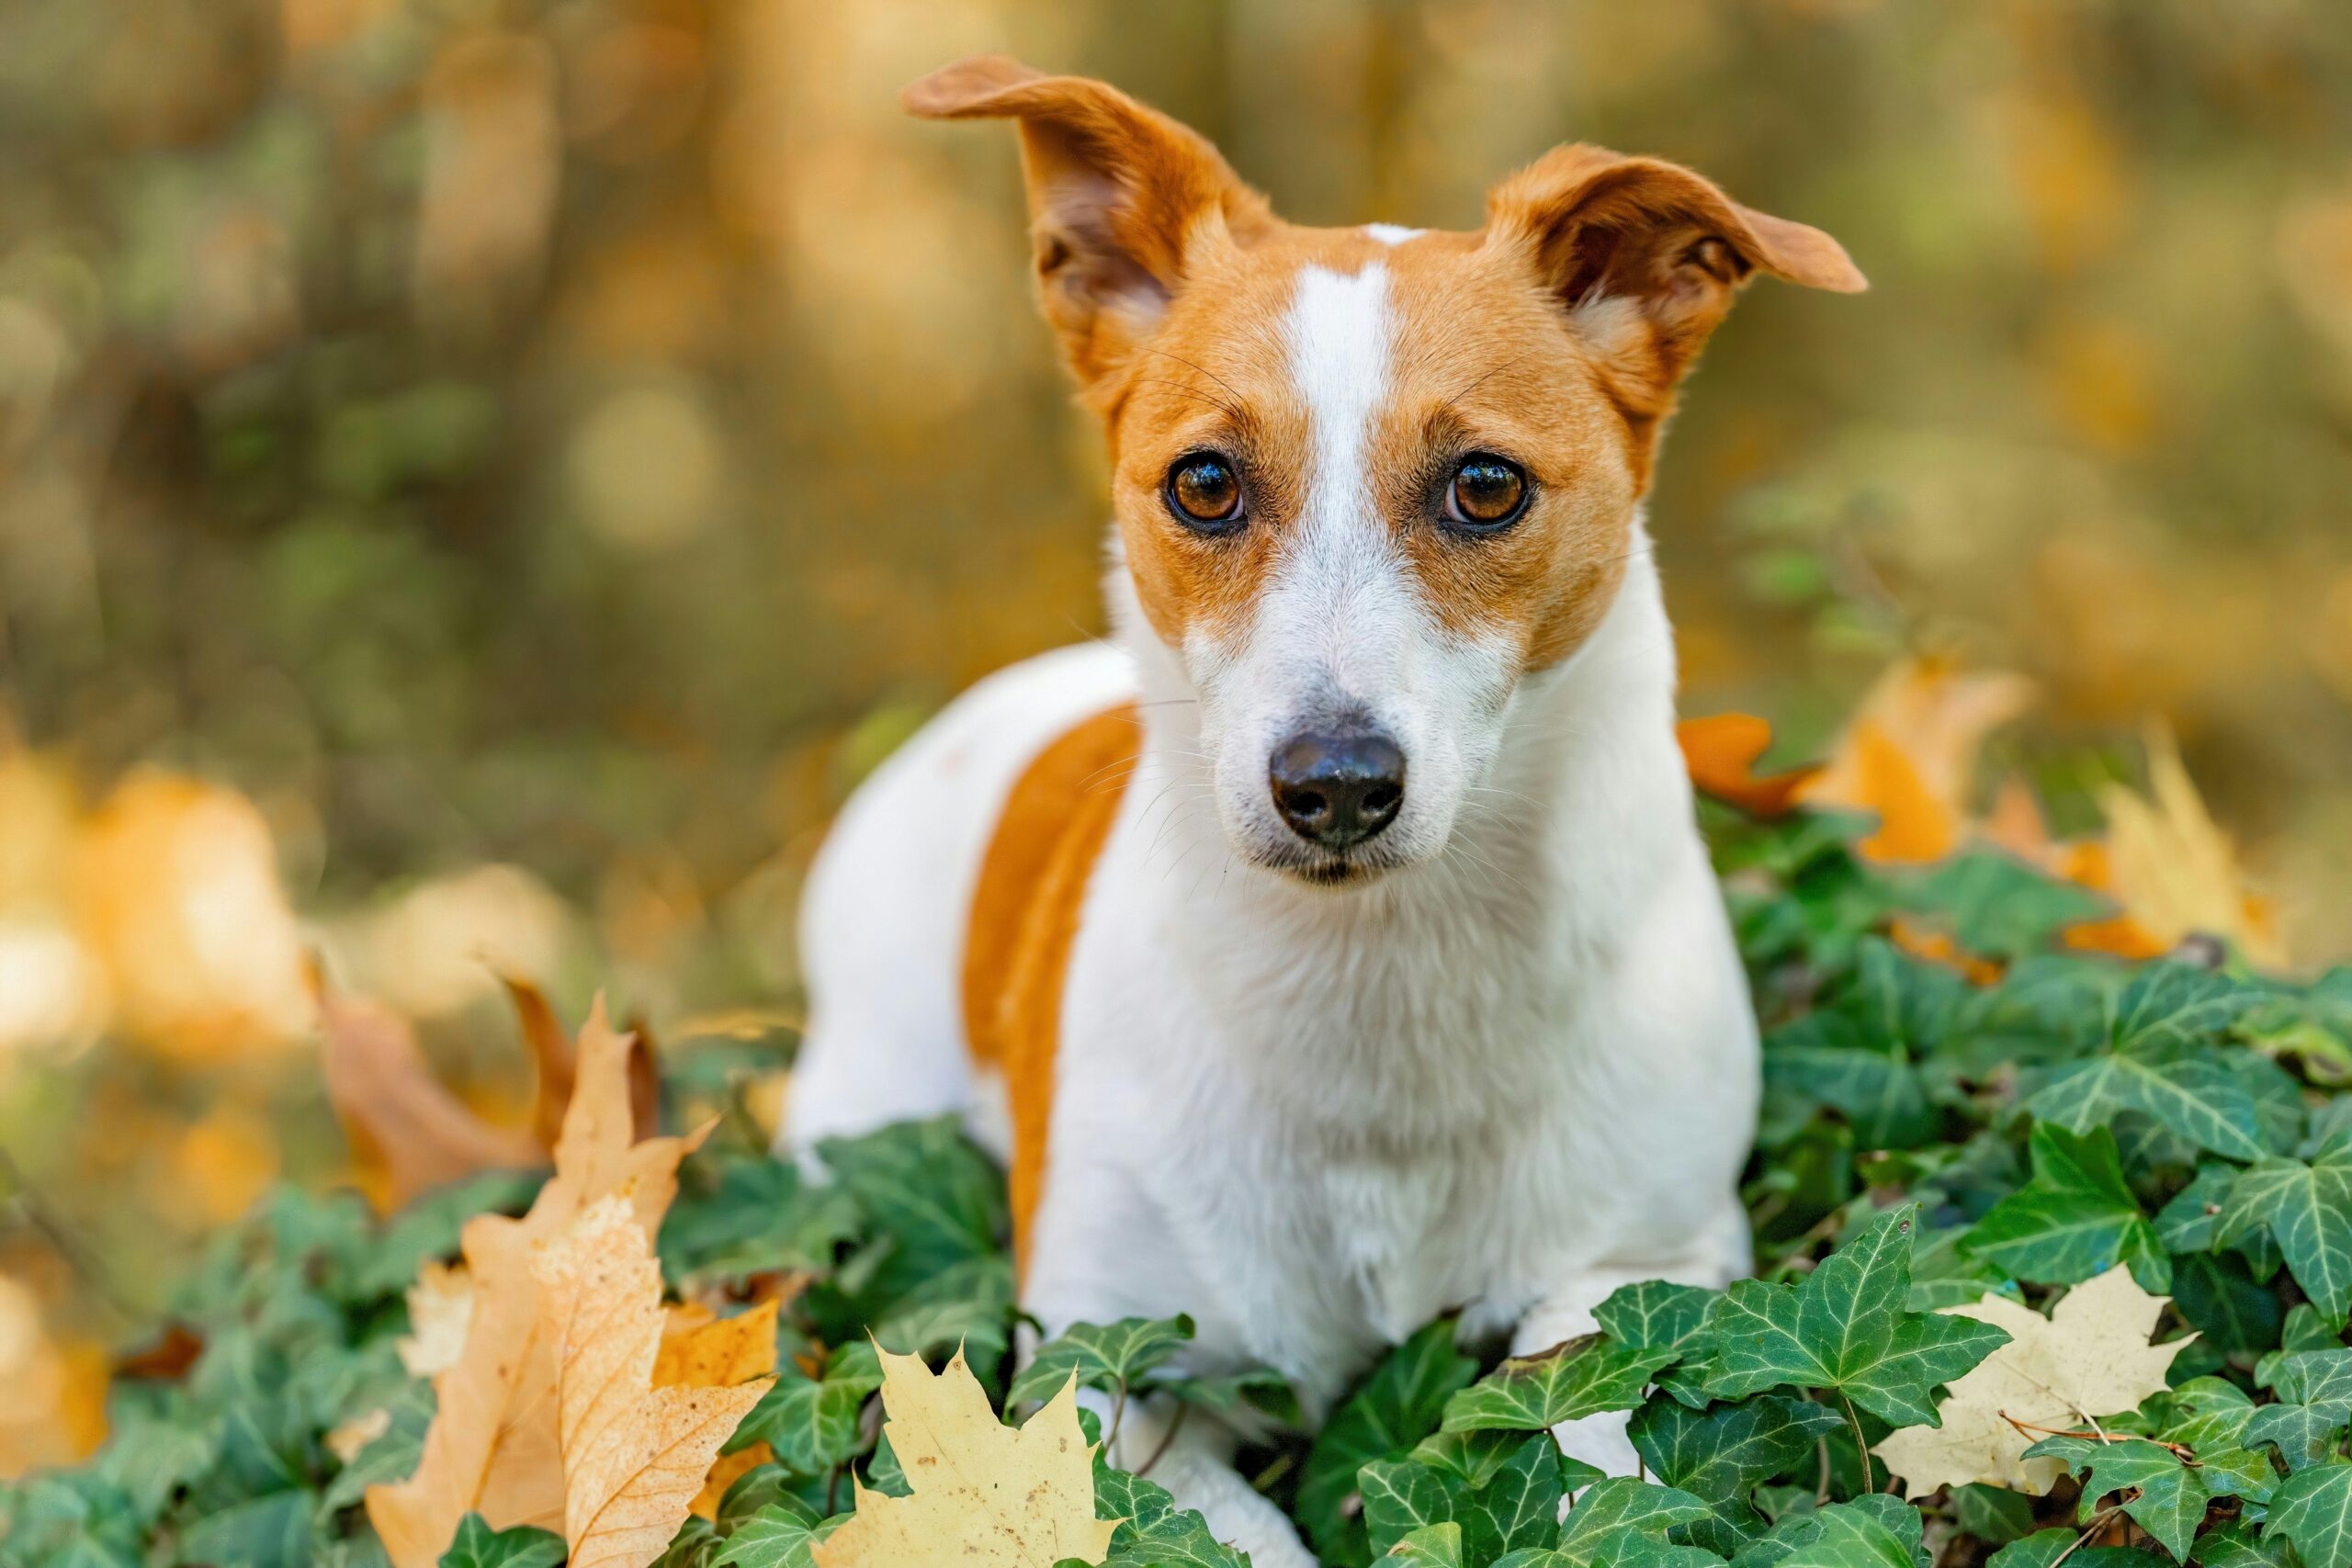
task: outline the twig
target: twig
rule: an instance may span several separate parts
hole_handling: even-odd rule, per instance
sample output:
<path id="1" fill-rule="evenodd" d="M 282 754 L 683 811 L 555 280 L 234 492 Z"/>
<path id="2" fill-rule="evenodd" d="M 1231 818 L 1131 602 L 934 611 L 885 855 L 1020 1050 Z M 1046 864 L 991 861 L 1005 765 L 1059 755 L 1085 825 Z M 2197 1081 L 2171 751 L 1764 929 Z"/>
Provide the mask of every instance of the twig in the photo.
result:
<path id="1" fill-rule="evenodd" d="M 2111 1444 L 2119 1440 L 2100 1428 L 2095 1419 L 2086 1416 L 2092 1427 L 2090 1431 L 2064 1429 L 2020 1420 L 2003 1412 L 1996 1412 L 2003 1421 L 2023 1433 L 2095 1438 L 2102 1444 Z M 2194 1450 L 2188 1445 L 2150 1438 L 2140 1438 L 2165 1450 L 2188 1462 L 2197 1462 Z"/>
<path id="2" fill-rule="evenodd" d="M 1816 1495 L 1816 1506 L 1828 1505 L 1831 1495 L 1832 1463 L 1829 1446 L 1826 1435 L 1817 1438 L 1818 1462 Z"/>
<path id="3" fill-rule="evenodd" d="M 2058 1568 L 2070 1556 L 2112 1519 L 2120 1510 L 2120 1506 L 2103 1511 L 2082 1531 L 2080 1535 L 2052 1560 L 2047 1568 Z"/>
<path id="4" fill-rule="evenodd" d="M 1180 1402 L 1175 1414 L 1160 1441 L 1147 1461 L 1134 1472 L 1139 1476 L 1148 1476 L 1171 1446 L 1192 1407 L 1189 1404 Z"/>

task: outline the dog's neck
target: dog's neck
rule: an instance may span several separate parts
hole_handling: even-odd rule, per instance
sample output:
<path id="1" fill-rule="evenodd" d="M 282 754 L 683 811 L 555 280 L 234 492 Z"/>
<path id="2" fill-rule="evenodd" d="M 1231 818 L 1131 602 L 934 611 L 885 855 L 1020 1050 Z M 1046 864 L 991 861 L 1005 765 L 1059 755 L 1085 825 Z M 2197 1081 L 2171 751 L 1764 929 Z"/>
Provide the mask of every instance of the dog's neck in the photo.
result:
<path id="1" fill-rule="evenodd" d="M 1573 992 L 1604 964 L 1647 894 L 1691 852 L 1690 788 L 1673 737 L 1673 641 L 1645 533 L 1636 525 L 1634 556 L 1611 611 L 1590 639 L 1559 666 L 1529 675 L 1513 697 L 1497 761 L 1470 792 L 1442 857 L 1357 886 L 1316 887 L 1241 862 L 1228 849 L 1201 759 L 1199 698 L 1177 659 L 1146 626 L 1121 571 L 1114 571 L 1113 605 L 1120 638 L 1137 660 L 1147 741 L 1134 782 L 1136 851 L 1120 896 L 1145 900 L 1157 942 L 1248 1061 L 1281 1062 L 1266 1089 L 1278 1097 L 1291 1088 L 1318 1097 L 1315 1111 L 1351 1122 L 1369 1111 L 1435 1133 L 1510 1089 L 1503 1076 L 1526 1065 L 1509 1036 L 1512 1021 L 1573 1005 Z"/>

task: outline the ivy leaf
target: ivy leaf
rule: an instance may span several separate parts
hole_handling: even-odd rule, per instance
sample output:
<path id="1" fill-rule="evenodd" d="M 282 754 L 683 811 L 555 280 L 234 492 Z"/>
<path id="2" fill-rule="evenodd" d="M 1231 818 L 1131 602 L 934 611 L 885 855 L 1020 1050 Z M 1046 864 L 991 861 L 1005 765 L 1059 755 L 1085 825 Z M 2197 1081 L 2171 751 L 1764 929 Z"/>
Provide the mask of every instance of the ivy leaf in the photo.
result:
<path id="1" fill-rule="evenodd" d="M 1120 1521 L 1102 1568 L 1248 1568 L 1247 1557 L 1215 1540 L 1198 1511 L 1180 1508 L 1169 1490 L 1148 1479 L 1112 1467 L 1098 1451 L 1094 1463 L 1095 1517 Z"/>
<path id="2" fill-rule="evenodd" d="M 2352 1568 L 2352 1462 L 2337 1461 L 2300 1470 L 2278 1487 L 2270 1504 L 2264 1529 L 2264 1538 L 2279 1537 L 2290 1542 L 2303 1568 Z"/>
<path id="3" fill-rule="evenodd" d="M 2014 962 L 2048 946 L 2057 931 L 2098 917 L 2109 908 L 2107 901 L 2075 884 L 2055 880 L 2007 854 L 1977 849 L 1958 854 L 1930 871 L 1912 890 L 1912 908 L 1948 916 L 1953 935 L 1969 953 Z"/>
<path id="4" fill-rule="evenodd" d="M 2352 1309 L 2352 1130 L 2330 1137 L 2308 1162 L 2274 1156 L 2261 1158 L 2239 1176 L 2222 1204 L 2216 1238 L 2224 1246 L 2238 1241 L 2257 1226 L 2267 1226 L 2277 1241 L 2289 1270 L 2330 1324 L 2342 1326 Z"/>
<path id="5" fill-rule="evenodd" d="M 1818 1510 L 1819 1534 L 1781 1560 L 1781 1568 L 1917 1568 L 1921 1554 L 1921 1521 L 1917 1510 L 1907 1506 L 1898 1511 L 1849 1505 L 1828 1506 Z"/>
<path id="6" fill-rule="evenodd" d="M 1965 1373 L 2009 1337 L 1991 1324 L 1907 1311 L 1910 1251 L 1918 1209 L 1909 1203 L 1888 1210 L 1794 1285 L 1737 1280 L 1711 1311 L 1708 1329 L 1717 1363 L 1707 1382 L 1710 1392 L 1734 1399 L 1784 1385 L 1838 1391 L 1881 1418 L 1899 1425 L 1935 1424 L 1932 1388 Z"/>
<path id="7" fill-rule="evenodd" d="M 1628 1435 L 1652 1473 L 1671 1487 L 1683 1490 L 1707 1505 L 1711 1517 L 1687 1527 L 1686 1535 L 1698 1544 L 1729 1557 L 1763 1532 L 1766 1523 L 1751 1504 L 1755 1485 L 1810 1458 L 1820 1437 L 1844 1427 L 1843 1417 L 1826 1406 L 1781 1396 L 1767 1396 L 1738 1404 L 1721 1404 L 1696 1411 L 1669 1397 L 1654 1397 L 1632 1418 Z"/>
<path id="8" fill-rule="evenodd" d="M 567 1557 L 563 1538 L 547 1530 L 523 1526 L 494 1531 L 479 1514 L 469 1514 L 462 1519 L 449 1549 L 439 1559 L 440 1568 L 555 1568 Z"/>
<path id="9" fill-rule="evenodd" d="M 2241 1160 L 2258 1159 L 2267 1152 L 2254 1100 L 2226 1070 L 2211 1060 L 2191 1056 L 2161 1063 L 2125 1055 L 2105 1055 L 2055 1068 L 2047 1085 L 2030 1100 L 2027 1107 L 2036 1117 L 2078 1134 L 2110 1125 L 2120 1112 L 2136 1112 L 2199 1148 Z"/>
<path id="10" fill-rule="evenodd" d="M 2089 1517 L 2098 1497 L 2120 1492 L 2137 1493 L 2122 1503 L 2123 1511 L 2182 1562 L 2188 1560 L 2189 1543 L 2202 1521 L 2211 1496 L 2199 1471 L 2188 1465 L 2168 1450 L 2141 1438 L 2126 1438 L 2104 1442 L 2095 1438 L 2064 1436 L 2045 1438 L 2026 1450 L 2026 1458 L 2055 1458 L 2087 1477 L 2083 1487 L 2078 1517 Z"/>
<path id="11" fill-rule="evenodd" d="M 1708 1403 L 1702 1382 L 1708 1365 L 1707 1313 L 1720 1292 L 1694 1286 L 1650 1280 L 1621 1287 L 1594 1309 L 1599 1326 L 1611 1337 L 1633 1349 L 1673 1352 L 1674 1359 L 1653 1374 L 1655 1382 L 1694 1409 Z"/>
<path id="12" fill-rule="evenodd" d="M 1464 1568 L 1462 1527 L 1451 1520 L 1419 1529 L 1398 1540 L 1384 1557 L 1383 1562 L 1414 1565 L 1414 1568 Z"/>
<path id="13" fill-rule="evenodd" d="M 1541 1431 L 1566 1421 L 1611 1411 L 1629 1410 L 1640 1403 L 1652 1373 L 1673 1359 L 1674 1351 L 1632 1349 L 1600 1333 L 1566 1341 L 1534 1356 L 1505 1359 L 1494 1372 L 1451 1397 L 1442 1416 L 1442 1431 L 1464 1432 L 1487 1429 Z"/>
<path id="14" fill-rule="evenodd" d="M 1523 1431 L 1489 1429 L 1466 1432 L 1438 1432 L 1424 1439 L 1410 1450 L 1410 1458 L 1458 1475 L 1474 1489 L 1483 1486 L 1524 1443 Z M 1574 1493 L 1603 1477 L 1602 1470 L 1562 1453 L 1558 1457 L 1564 1493 Z"/>
<path id="15" fill-rule="evenodd" d="M 2145 1290 L 2165 1294 L 2171 1287 L 2169 1258 L 2124 1180 L 2112 1134 L 2103 1126 L 2080 1136 L 2051 1122 L 2035 1123 L 2029 1143 L 2033 1175 L 2028 1185 L 1994 1206 L 1962 1240 L 1964 1248 L 2025 1280 L 2044 1283 L 2078 1283 L 2124 1262 Z"/>
<path id="16" fill-rule="evenodd" d="M 1590 1560 L 1593 1546 L 1614 1532 L 1630 1529 L 1660 1536 L 1671 1528 L 1700 1523 L 1708 1518 L 1712 1510 L 1699 1497 L 1678 1488 L 1619 1477 L 1596 1482 L 1577 1498 L 1561 1529 L 1557 1549 L 1573 1559 Z"/>
<path id="17" fill-rule="evenodd" d="M 1987 1561 L 1986 1568 L 2052 1568 L 2062 1560 L 2069 1568 L 2165 1568 L 2165 1560 L 2155 1552 L 2126 1548 L 2079 1547 L 2076 1530 L 2052 1529 L 2039 1531 L 2002 1548 Z M 2219 1563 L 2208 1562 L 2204 1568 L 2221 1568 Z"/>
<path id="18" fill-rule="evenodd" d="M 830 1357 L 823 1378 L 809 1379 L 787 1365 L 774 1386 L 764 1393 L 729 1441 L 726 1451 L 739 1451 L 759 1442 L 768 1443 L 780 1465 L 803 1475 L 820 1475 L 851 1460 L 865 1444 L 859 1419 L 868 1399 L 883 1387 L 884 1378 L 869 1345 L 845 1347 Z"/>
<path id="19" fill-rule="evenodd" d="M 317 1497 L 311 1492 L 288 1490 L 270 1493 L 207 1516 L 192 1525 L 179 1540 L 179 1561 L 189 1563 L 235 1563 L 240 1568 L 309 1568 Z"/>
<path id="20" fill-rule="evenodd" d="M 1557 1444 L 1547 1432 L 1525 1438 L 1482 1487 L 1472 1488 L 1458 1475 L 1412 1460 L 1374 1461 L 1362 1470 L 1363 1517 L 1373 1552 L 1383 1553 L 1413 1530 L 1451 1519 L 1462 1527 L 1464 1561 L 1486 1563 L 1512 1551 L 1544 1545 L 1555 1530 L 1562 1494 Z"/>
<path id="21" fill-rule="evenodd" d="M 1363 1523 L 1351 1502 L 1358 1492 L 1360 1472 L 1367 1462 L 1404 1459 L 1418 1442 L 1439 1428 L 1448 1399 L 1475 1377 L 1478 1363 L 1456 1350 L 1453 1320 L 1442 1318 L 1423 1327 L 1388 1355 L 1324 1427 L 1308 1453 L 1301 1472 L 1297 1515 L 1323 1562 L 1345 1565 L 1366 1563 L 1372 1556 Z"/>
<path id="22" fill-rule="evenodd" d="M 726 1535 L 722 1549 L 712 1561 L 709 1568 L 815 1568 L 814 1546 L 823 1537 L 809 1518 L 789 1506 L 771 1504 L 744 1518 Z"/>
<path id="23" fill-rule="evenodd" d="M 2274 1444 L 2290 1469 L 2300 1470 L 2331 1457 L 2347 1423 L 2352 1423 L 2352 1349 L 2339 1348 L 2293 1352 L 2266 1359 L 2256 1377 L 2261 1385 L 2274 1390 L 2278 1402 L 2254 1410 L 2244 1424 L 2243 1441 L 2246 1447 Z"/>
<path id="24" fill-rule="evenodd" d="M 1053 1396 L 1074 1375 L 1081 1387 L 1122 1394 L 1137 1384 L 1144 1373 L 1160 1365 L 1194 1337 L 1194 1324 L 1188 1315 L 1162 1319 L 1125 1318 L 1111 1325 L 1076 1324 L 1040 1348 L 1013 1381 L 1008 1398 L 1013 1404 L 1041 1402 Z"/>
<path id="25" fill-rule="evenodd" d="M 1916 1063 L 1938 1048 L 1969 993 L 1964 982 L 1946 969 L 1907 958 L 1881 938 L 1868 938 L 1860 946 L 1858 972 L 1853 985 L 1830 1004 L 1773 1032 L 1764 1043 L 1766 1081 L 1835 1108 L 1851 1122 L 1857 1142 L 1867 1147 L 1909 1147 L 1931 1138 L 1939 1120 Z"/>

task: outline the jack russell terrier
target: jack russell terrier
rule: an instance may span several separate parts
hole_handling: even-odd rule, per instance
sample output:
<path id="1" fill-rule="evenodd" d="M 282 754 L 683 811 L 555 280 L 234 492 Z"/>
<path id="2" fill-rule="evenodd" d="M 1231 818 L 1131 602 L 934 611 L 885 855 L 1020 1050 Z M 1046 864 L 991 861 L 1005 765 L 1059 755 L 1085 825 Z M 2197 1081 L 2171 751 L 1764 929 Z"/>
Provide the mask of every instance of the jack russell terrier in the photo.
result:
<path id="1" fill-rule="evenodd" d="M 918 116 L 1017 121 L 1044 312 L 1107 436 L 1112 477 L 1110 641 L 1038 656 L 973 687 L 887 763 L 847 806 L 810 874 L 801 931 L 812 1018 L 788 1102 L 787 1145 L 954 1111 L 1009 1161 L 1023 1304 L 1046 1326 L 1191 1313 L 1198 1371 L 1256 1359 L 1286 1372 L 1321 1410 L 1386 1346 L 1442 1310 L 1527 1353 L 1594 1327 L 1591 1309 L 1621 1283 L 1655 1277 L 1720 1286 L 1747 1269 L 1748 1228 L 1736 1192 L 1759 1098 L 1750 1000 L 1674 738 L 1675 655 L 1641 507 L 1679 381 L 1753 273 L 1844 292 L 1866 283 L 1831 237 L 1740 206 L 1687 168 L 1579 144 L 1559 147 L 1494 187 L 1477 232 L 1290 225 L 1200 135 L 1106 85 L 987 57 L 946 66 L 905 92 Z M 1312 1563 L 1285 1518 L 1229 1467 L 1235 1435 L 1191 1419 L 1151 1472 L 1264 1568 Z M 1562 1431 L 1568 1450 L 1630 1473 L 1623 1416 Z M 1119 1439 L 1129 1464 L 1161 1450 L 1165 1416 L 1130 1413 Z"/>

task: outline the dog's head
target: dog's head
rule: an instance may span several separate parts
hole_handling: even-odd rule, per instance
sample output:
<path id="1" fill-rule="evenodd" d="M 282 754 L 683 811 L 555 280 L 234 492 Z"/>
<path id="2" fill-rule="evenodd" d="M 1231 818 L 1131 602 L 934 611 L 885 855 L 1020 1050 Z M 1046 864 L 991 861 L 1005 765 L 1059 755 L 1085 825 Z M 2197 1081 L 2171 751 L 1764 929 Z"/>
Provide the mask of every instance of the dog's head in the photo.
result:
<path id="1" fill-rule="evenodd" d="M 1583 145 L 1562 146 L 1495 186 L 1478 232 L 1302 228 L 1283 222 L 1197 133 L 1097 81 L 1048 75 L 994 56 L 948 66 L 908 88 L 907 105 L 922 116 L 1018 120 L 1045 313 L 1108 434 L 1119 531 L 1137 604 L 1200 694 L 1202 744 L 1227 837 L 1243 858 L 1317 882 L 1340 882 L 1436 855 L 1500 743 L 1506 704 L 1522 678 L 1570 657 L 1602 620 L 1623 578 L 1662 421 L 1701 346 L 1755 271 L 1838 291 L 1865 287 L 1838 243 L 1815 230 L 1745 209 L 1687 168 Z"/>

